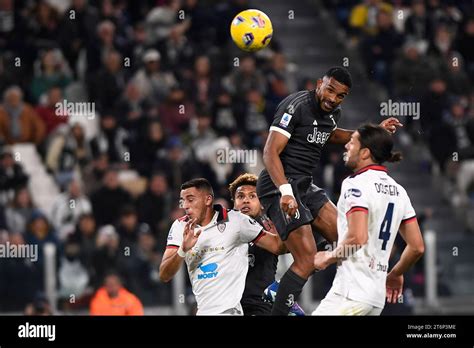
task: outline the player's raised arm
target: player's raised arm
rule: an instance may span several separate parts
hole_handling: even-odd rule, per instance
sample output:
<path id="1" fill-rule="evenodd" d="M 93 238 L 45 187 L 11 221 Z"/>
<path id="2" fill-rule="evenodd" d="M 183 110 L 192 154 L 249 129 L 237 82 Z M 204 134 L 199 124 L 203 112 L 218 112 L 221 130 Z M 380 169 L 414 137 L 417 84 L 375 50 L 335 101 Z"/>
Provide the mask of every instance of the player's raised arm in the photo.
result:
<path id="1" fill-rule="evenodd" d="M 402 293 L 403 289 L 403 274 L 411 268 L 424 253 L 424 244 L 420 229 L 416 218 L 413 218 L 400 226 L 400 234 L 407 244 L 398 262 L 394 266 L 387 276 L 386 286 L 387 288 L 387 301 L 394 304 Z"/>
<path id="2" fill-rule="evenodd" d="M 336 128 L 331 134 L 328 141 L 331 143 L 338 144 L 343 144 L 343 145 L 350 141 L 352 133 L 355 131 L 351 130 L 345 130 L 347 129 Z"/>
<path id="3" fill-rule="evenodd" d="M 348 130 L 340 128 L 336 128 L 332 133 L 329 139 L 329 143 L 340 144 L 345 144 L 350 141 L 351 136 L 354 130 Z M 380 127 L 381 126 L 392 134 L 396 133 L 397 127 L 403 127 L 403 125 L 397 118 L 391 117 L 380 123 Z"/>

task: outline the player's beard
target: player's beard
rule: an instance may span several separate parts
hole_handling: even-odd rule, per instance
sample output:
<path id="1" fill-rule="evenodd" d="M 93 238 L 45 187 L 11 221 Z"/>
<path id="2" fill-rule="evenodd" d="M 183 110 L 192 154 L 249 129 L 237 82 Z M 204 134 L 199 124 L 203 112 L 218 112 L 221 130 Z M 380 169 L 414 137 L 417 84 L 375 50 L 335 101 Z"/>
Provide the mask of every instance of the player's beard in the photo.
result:
<path id="1" fill-rule="evenodd" d="M 352 170 L 354 170 L 356 169 L 359 157 L 358 153 L 357 155 L 349 156 L 349 153 L 344 151 L 343 158 L 346 167 Z"/>

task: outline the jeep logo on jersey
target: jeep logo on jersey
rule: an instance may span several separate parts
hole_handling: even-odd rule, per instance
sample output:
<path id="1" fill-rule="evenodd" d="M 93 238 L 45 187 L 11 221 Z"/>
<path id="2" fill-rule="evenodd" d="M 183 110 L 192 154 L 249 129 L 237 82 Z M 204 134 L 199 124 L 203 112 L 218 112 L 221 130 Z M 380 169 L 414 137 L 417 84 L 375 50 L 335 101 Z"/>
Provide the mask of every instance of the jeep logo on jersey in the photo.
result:
<path id="1" fill-rule="evenodd" d="M 330 137 L 331 133 L 323 132 L 318 131 L 316 126 L 315 128 L 314 126 L 313 133 L 307 135 L 307 141 L 311 143 L 323 144 L 324 145 L 328 139 Z"/>
<path id="2" fill-rule="evenodd" d="M 345 200 L 346 199 L 351 195 L 355 197 L 361 197 L 362 194 L 360 190 L 359 189 L 351 188 L 349 189 L 348 189 L 344 195 Z"/>
<path id="3" fill-rule="evenodd" d="M 198 277 L 198 279 L 206 279 L 213 278 L 217 277 L 218 274 L 219 273 L 214 271 L 218 268 L 218 264 L 216 263 L 212 263 L 205 265 L 203 265 L 202 263 L 198 265 L 199 268 L 203 274 L 199 274 Z"/>

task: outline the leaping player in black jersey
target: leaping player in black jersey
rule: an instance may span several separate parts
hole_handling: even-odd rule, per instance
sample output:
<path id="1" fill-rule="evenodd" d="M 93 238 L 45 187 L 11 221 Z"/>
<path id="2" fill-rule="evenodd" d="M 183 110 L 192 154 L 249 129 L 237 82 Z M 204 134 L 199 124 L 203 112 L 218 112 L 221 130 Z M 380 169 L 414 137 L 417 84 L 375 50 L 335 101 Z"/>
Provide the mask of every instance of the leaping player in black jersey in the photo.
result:
<path id="1" fill-rule="evenodd" d="M 279 234 L 294 258 L 294 262 L 281 279 L 271 315 L 288 315 L 290 309 L 299 296 L 307 280 L 314 271 L 314 256 L 317 250 L 311 227 L 312 224 L 330 243 L 337 241 L 337 210 L 333 203 L 329 200 L 324 191 L 313 183 L 312 172 L 317 165 L 323 148 L 326 143 L 346 144 L 354 131 L 338 128 L 337 123 L 342 115 L 340 105 L 349 92 L 352 85 L 351 75 L 344 67 L 333 67 L 328 70 L 322 79 L 318 79 L 316 90 L 297 92 L 288 96 L 278 106 L 264 150 L 264 160 L 265 168 L 260 175 L 257 184 L 257 193 L 267 215 L 274 223 Z M 383 121 L 380 125 L 392 134 L 402 125 L 395 117 Z"/>

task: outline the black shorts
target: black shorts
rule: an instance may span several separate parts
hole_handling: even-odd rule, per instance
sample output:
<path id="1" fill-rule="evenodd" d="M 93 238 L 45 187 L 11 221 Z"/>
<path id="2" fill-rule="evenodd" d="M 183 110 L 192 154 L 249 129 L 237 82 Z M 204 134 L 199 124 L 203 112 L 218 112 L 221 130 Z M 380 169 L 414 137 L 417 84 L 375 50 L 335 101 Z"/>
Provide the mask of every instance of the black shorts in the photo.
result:
<path id="1" fill-rule="evenodd" d="M 267 316 L 271 315 L 272 308 L 272 304 L 270 303 L 263 302 L 263 300 L 259 301 L 261 302 L 255 303 L 241 303 L 243 310 L 244 317 L 245 316 Z"/>
<path id="2" fill-rule="evenodd" d="M 301 226 L 309 224 L 318 216 L 320 210 L 329 200 L 324 190 L 313 184 L 312 177 L 306 176 L 295 179 L 288 178 L 288 182 L 291 184 L 295 198 L 298 204 L 298 208 L 295 216 L 288 218 L 286 213 L 281 210 L 280 203 L 281 193 L 271 181 L 267 172 L 266 175 L 261 175 L 258 180 L 257 185 L 257 194 L 264 211 L 274 224 L 282 240 L 285 241 L 288 237 L 289 233 Z"/>

